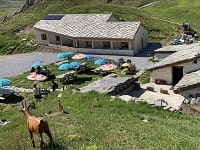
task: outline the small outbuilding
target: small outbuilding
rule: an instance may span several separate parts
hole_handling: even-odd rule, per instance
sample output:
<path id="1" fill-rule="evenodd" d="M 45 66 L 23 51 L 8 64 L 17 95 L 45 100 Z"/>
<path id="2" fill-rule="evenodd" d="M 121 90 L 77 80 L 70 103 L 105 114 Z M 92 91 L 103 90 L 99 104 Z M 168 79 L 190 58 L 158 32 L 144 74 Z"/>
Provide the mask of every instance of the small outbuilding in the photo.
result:
<path id="1" fill-rule="evenodd" d="M 185 45 L 182 50 L 178 50 L 178 51 L 161 60 L 161 61 L 148 68 L 148 69 L 151 73 L 150 78 L 151 82 L 166 84 L 173 85 L 174 92 L 182 95 L 187 97 L 187 95 L 200 93 L 200 44 L 196 43 L 191 45 L 193 46 L 189 46 Z M 174 46 L 174 50 L 175 48 L 177 46 Z M 179 49 L 179 45 L 178 48 Z"/>
<path id="2" fill-rule="evenodd" d="M 148 31 L 144 25 L 140 22 L 131 22 L 121 21 L 113 16 L 112 14 L 48 14 L 45 18 L 34 25 L 34 29 L 36 38 L 36 43 L 39 45 L 56 45 L 63 48 L 69 47 L 73 47 L 77 49 L 77 51 L 86 53 L 99 54 L 107 54 L 126 55 L 133 56 L 139 52 L 148 45 Z"/>

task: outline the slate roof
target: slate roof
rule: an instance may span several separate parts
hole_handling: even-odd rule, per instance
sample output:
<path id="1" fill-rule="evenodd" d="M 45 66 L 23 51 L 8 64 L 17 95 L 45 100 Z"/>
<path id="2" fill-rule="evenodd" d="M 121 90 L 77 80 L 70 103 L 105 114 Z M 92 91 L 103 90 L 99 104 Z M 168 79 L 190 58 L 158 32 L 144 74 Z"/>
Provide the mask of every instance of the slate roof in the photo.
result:
<path id="1" fill-rule="evenodd" d="M 179 51 L 174 53 L 167 57 L 163 59 L 159 62 L 149 67 L 148 70 L 153 70 L 167 66 L 179 63 L 182 63 L 184 61 L 188 61 L 192 60 L 197 56 L 195 55 L 200 54 L 200 43 L 195 43 L 197 44 L 192 44 L 191 46 L 187 47 L 187 45 L 183 46 L 183 49 Z M 173 47 L 176 48 L 176 46 Z M 178 47 L 179 49 L 179 46 Z"/>
<path id="2" fill-rule="evenodd" d="M 199 70 L 192 72 L 184 75 L 184 77 L 172 88 L 175 90 L 183 89 L 184 88 L 194 85 L 196 85 L 200 84 L 200 70 Z"/>
<path id="3" fill-rule="evenodd" d="M 195 47 L 200 44 L 190 44 L 188 45 L 171 45 L 167 46 L 154 50 L 156 52 L 176 52 L 186 49 L 190 49 Z"/>
<path id="4" fill-rule="evenodd" d="M 58 19 L 54 19 L 50 20 L 51 17 L 47 17 L 48 19 L 41 20 L 33 26 L 36 30 L 37 29 L 54 33 L 67 36 L 69 37 L 80 38 L 84 37 L 85 38 L 99 38 L 120 39 L 133 39 L 138 29 L 141 24 L 140 22 L 131 22 L 113 21 L 109 21 L 109 20 L 112 16 L 112 14 L 64 14 L 66 15 L 60 14 L 61 16 L 63 15 L 60 20 Z M 56 14 L 54 15 L 58 16 L 60 15 Z M 53 14 L 50 15 L 53 16 Z"/>

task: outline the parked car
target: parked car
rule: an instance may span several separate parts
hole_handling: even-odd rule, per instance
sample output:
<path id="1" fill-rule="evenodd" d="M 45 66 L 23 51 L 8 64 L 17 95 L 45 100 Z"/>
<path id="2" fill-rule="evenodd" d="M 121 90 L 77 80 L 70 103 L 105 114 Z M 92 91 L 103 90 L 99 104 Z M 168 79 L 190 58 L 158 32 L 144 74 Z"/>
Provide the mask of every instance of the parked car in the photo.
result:
<path id="1" fill-rule="evenodd" d="M 173 40 L 171 44 L 174 45 L 182 45 L 183 43 L 179 40 L 181 39 L 175 39 L 174 42 Z"/>

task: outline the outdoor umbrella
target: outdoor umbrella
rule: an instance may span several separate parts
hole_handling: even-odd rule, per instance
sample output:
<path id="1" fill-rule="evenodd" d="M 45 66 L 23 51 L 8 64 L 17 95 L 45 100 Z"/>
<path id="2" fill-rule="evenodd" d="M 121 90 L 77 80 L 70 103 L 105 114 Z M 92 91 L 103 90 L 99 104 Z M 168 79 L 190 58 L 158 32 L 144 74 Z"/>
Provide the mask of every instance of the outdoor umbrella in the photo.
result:
<path id="1" fill-rule="evenodd" d="M 91 60 L 93 57 L 93 55 L 89 54 L 88 53 L 85 57 L 86 60 Z"/>
<path id="2" fill-rule="evenodd" d="M 106 64 L 99 67 L 99 68 L 104 71 L 111 71 L 117 68 L 117 66 L 113 64 Z"/>
<path id="3" fill-rule="evenodd" d="M 71 56 L 75 55 L 75 53 L 71 51 L 66 51 L 68 52 L 65 52 L 67 56 Z"/>
<path id="4" fill-rule="evenodd" d="M 47 76 L 41 74 L 31 73 L 31 74 L 27 76 L 27 79 L 34 81 L 43 81 L 47 79 Z"/>
<path id="5" fill-rule="evenodd" d="M 101 58 L 98 59 L 94 62 L 95 64 L 100 66 L 106 64 L 107 63 L 105 59 Z"/>
<path id="6" fill-rule="evenodd" d="M 78 62 L 72 62 L 69 64 L 73 67 L 72 68 L 80 67 L 82 65 Z"/>
<path id="7" fill-rule="evenodd" d="M 73 59 L 81 59 L 85 58 L 85 54 L 79 53 L 75 54 L 72 58 Z"/>
<path id="8" fill-rule="evenodd" d="M 67 56 L 67 54 L 63 52 L 62 53 L 58 53 L 56 54 L 57 58 L 62 59 L 62 58 L 66 58 Z"/>
<path id="9" fill-rule="evenodd" d="M 9 86 L 12 82 L 10 80 L 2 78 L 0 78 L 0 87 L 7 86 Z"/>
<path id="10" fill-rule="evenodd" d="M 42 65 L 43 63 L 43 61 L 37 61 L 31 65 L 33 66 L 31 67 L 37 67 Z"/>
<path id="11" fill-rule="evenodd" d="M 72 65 L 68 63 L 63 63 L 65 64 L 61 64 L 58 68 L 59 70 L 63 71 L 67 70 L 72 69 Z"/>

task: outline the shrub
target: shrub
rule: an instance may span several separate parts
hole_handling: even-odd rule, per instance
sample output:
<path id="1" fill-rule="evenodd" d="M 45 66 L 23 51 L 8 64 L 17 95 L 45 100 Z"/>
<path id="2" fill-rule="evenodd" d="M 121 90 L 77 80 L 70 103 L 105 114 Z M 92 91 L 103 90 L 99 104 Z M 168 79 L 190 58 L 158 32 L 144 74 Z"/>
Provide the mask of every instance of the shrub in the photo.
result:
<path id="1" fill-rule="evenodd" d="M 145 83 L 149 83 L 150 81 L 150 72 L 148 71 L 144 71 L 143 73 L 139 78 L 140 83 L 145 84 Z"/>

